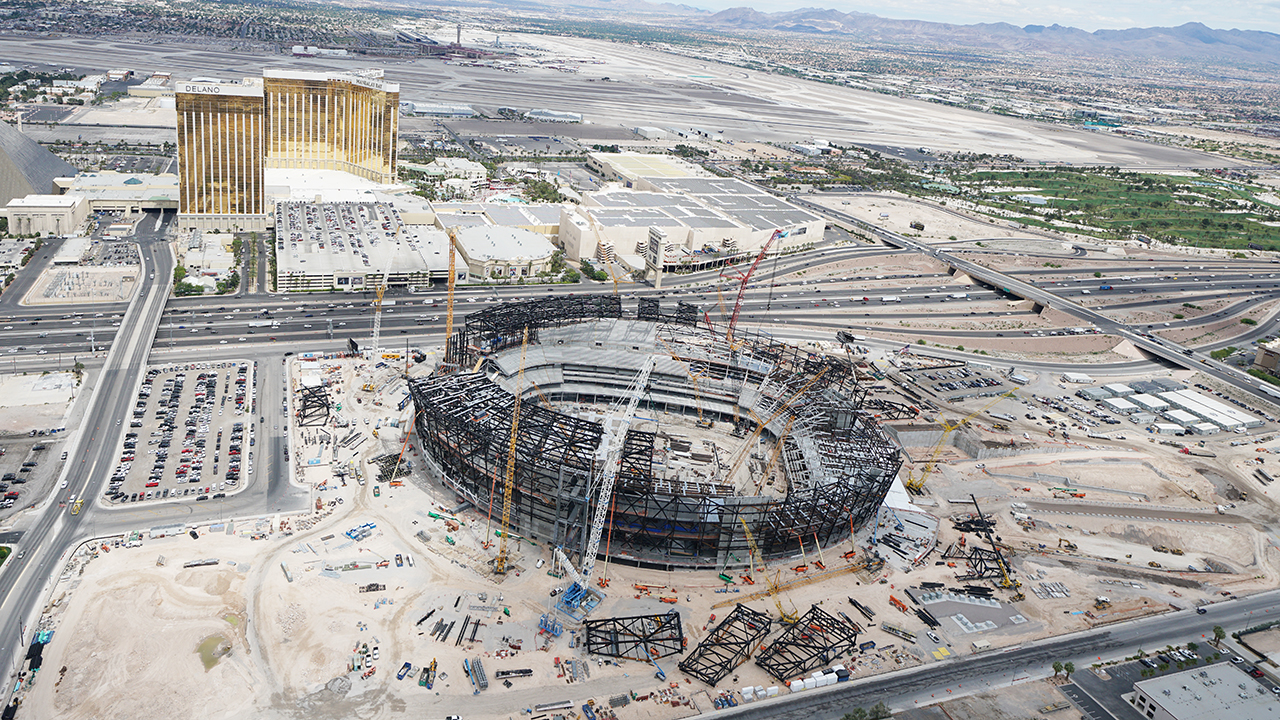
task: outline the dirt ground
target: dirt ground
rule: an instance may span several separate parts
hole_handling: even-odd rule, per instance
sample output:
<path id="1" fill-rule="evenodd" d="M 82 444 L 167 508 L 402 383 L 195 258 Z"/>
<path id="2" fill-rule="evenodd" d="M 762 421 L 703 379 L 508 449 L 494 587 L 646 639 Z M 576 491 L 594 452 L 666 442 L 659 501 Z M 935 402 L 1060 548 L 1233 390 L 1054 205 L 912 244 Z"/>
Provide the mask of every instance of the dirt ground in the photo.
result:
<path id="1" fill-rule="evenodd" d="M 378 442 L 365 442 L 353 458 L 368 481 L 338 480 L 332 471 L 347 464 L 345 454 L 333 463 L 314 430 L 297 431 L 296 455 L 320 460 L 299 470 L 323 509 L 306 517 L 242 519 L 230 527 L 201 525 L 196 539 L 181 535 L 76 557 L 61 578 L 40 628 L 56 630 L 45 654 L 45 669 L 25 692 L 25 712 L 34 717 L 374 718 L 461 713 L 470 720 L 509 718 L 535 703 L 594 699 L 599 707 L 616 695 L 633 692 L 653 697 L 617 710 L 618 718 L 678 719 L 709 708 L 713 694 L 747 685 L 783 685 L 749 661 L 712 689 L 676 670 L 678 656 L 660 660 L 669 682 L 657 682 L 650 665 L 589 657 L 570 631 L 555 639 L 538 634 L 538 620 L 552 605 L 551 589 L 566 585 L 535 565 L 550 558 L 547 547 L 519 541 L 513 549 L 514 571 L 498 582 L 488 567 L 493 526 L 474 508 L 461 513 L 456 531 L 428 513 L 446 514 L 456 499 L 430 481 L 415 450 L 406 452 L 414 469 L 401 488 L 372 482 L 377 469 L 363 462 L 401 445 L 401 430 L 386 423 L 400 394 L 390 369 L 335 367 L 323 362 L 305 371 L 329 377 L 354 430 L 367 435 L 383 420 Z M 1196 522 L 1172 522 L 1091 514 L 1071 505 L 1046 513 L 1014 504 L 1054 502 L 1052 489 L 1064 482 L 1116 489 L 1111 493 L 1089 489 L 1079 503 L 1194 513 L 1224 500 L 1227 482 L 1259 493 L 1235 468 L 1254 448 L 1220 448 L 1219 459 L 1188 459 L 1143 437 L 1120 447 L 1070 446 L 1064 451 L 976 462 L 955 454 L 931 478 L 920 507 L 941 518 L 938 549 L 909 573 L 889 565 L 874 575 L 861 571 L 788 587 L 778 599 L 750 599 L 749 606 L 776 615 L 777 605 L 803 612 L 814 604 L 864 620 L 844 598 L 853 597 L 874 611 L 879 625 L 893 621 L 918 634 L 914 644 L 872 627 L 860 639 L 877 640 L 878 650 L 842 660 L 859 677 L 967 653 L 977 638 L 1002 648 L 1053 634 L 1211 600 L 1222 590 L 1242 592 L 1280 584 L 1280 559 L 1250 518 L 1273 510 L 1269 497 Z M 941 611 L 940 643 L 930 642 L 916 617 L 896 610 L 889 599 L 924 581 L 959 584 L 943 552 L 961 538 L 947 517 L 971 511 L 969 492 L 997 519 L 997 534 L 1008 548 L 1027 599 L 1009 603 L 1009 590 L 997 590 L 998 609 L 959 608 L 976 620 L 983 611 L 1000 621 L 997 629 L 968 631 Z M 663 572 L 603 564 L 596 569 L 612 581 L 594 618 L 679 612 L 691 651 L 733 606 L 764 585 L 723 584 L 713 572 Z M 799 560 L 841 569 L 845 550 L 865 551 L 872 528 L 865 528 L 852 542 L 771 567 L 785 583 L 809 578 L 790 569 Z M 957 700 L 957 717 L 984 717 L 981 703 L 1047 705 L 1044 688 L 1031 684 L 1006 698 Z M 491 687 L 474 695 L 461 663 L 481 658 Z M 365 645 L 379 648 L 374 675 L 352 669 Z M 510 688 L 492 679 L 497 670 L 526 668 L 533 677 L 513 679 Z M 431 691 L 415 683 L 421 669 L 435 660 L 439 675 Z M 1069 597 L 1036 597 L 1042 583 L 1066 586 Z M 578 661 L 587 675 L 575 681 L 556 659 Z M 444 643 L 431 635 L 439 620 L 457 625 Z M 370 536 L 354 542 L 343 533 L 370 522 Z M 202 643 L 220 658 L 207 670 L 198 651 Z M 1214 562 L 1214 572 L 1170 570 Z M 1185 550 L 1182 558 L 1151 549 L 1161 545 Z M 183 569 L 184 562 L 213 558 L 213 565 Z M 1094 609 L 1096 596 L 1108 596 L 1111 608 Z M 395 674 L 407 661 L 412 674 L 398 681 Z M 465 619 L 480 621 L 459 635 Z M 367 381 L 381 392 L 360 390 Z M 1020 709 L 998 710 L 1016 718 Z"/>
<path id="2" fill-rule="evenodd" d="M 50 429 L 59 427 L 79 392 L 75 377 L 71 372 L 59 372 L 46 375 L 30 374 L 0 374 L 0 434 L 25 434 L 32 429 Z"/>

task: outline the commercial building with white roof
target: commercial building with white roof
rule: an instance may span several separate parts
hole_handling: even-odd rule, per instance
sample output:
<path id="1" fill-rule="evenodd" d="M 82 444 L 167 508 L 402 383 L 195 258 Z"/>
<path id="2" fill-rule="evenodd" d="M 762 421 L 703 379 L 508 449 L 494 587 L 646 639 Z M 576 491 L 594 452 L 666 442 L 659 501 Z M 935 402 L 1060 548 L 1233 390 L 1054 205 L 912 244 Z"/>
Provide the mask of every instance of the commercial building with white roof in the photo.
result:
<path id="1" fill-rule="evenodd" d="M 88 213 L 88 204 L 82 197 L 45 194 L 32 194 L 10 200 L 2 212 L 8 219 L 9 233 L 16 234 L 64 235 L 78 232 L 84 224 Z"/>
<path id="2" fill-rule="evenodd" d="M 1223 662 L 1180 672 L 1162 675 L 1135 683 L 1132 694 L 1124 696 L 1142 717 L 1152 720 L 1272 720 L 1280 717 L 1280 697 L 1270 692 L 1264 684 L 1256 681 L 1237 666 Z"/>
<path id="3" fill-rule="evenodd" d="M 1206 421 L 1213 423 L 1228 431 L 1233 431 L 1239 428 L 1248 428 L 1261 426 L 1265 422 L 1260 418 L 1191 390 L 1176 391 L 1161 393 L 1159 397 L 1174 407 L 1187 412 Z"/>
<path id="4" fill-rule="evenodd" d="M 1147 411 L 1156 412 L 1161 412 L 1169 408 L 1168 403 L 1155 396 L 1143 393 L 1139 393 L 1128 397 L 1127 400 Z"/>
<path id="5" fill-rule="evenodd" d="M 1138 411 L 1139 407 L 1125 399 L 1120 397 L 1112 397 L 1101 401 L 1104 406 L 1116 413 L 1127 415 Z"/>
<path id="6" fill-rule="evenodd" d="M 461 229 L 457 234 L 459 248 L 471 276 L 478 279 L 531 277 L 548 269 L 556 247 L 543 235 L 523 228 L 495 226 L 474 226 Z"/>

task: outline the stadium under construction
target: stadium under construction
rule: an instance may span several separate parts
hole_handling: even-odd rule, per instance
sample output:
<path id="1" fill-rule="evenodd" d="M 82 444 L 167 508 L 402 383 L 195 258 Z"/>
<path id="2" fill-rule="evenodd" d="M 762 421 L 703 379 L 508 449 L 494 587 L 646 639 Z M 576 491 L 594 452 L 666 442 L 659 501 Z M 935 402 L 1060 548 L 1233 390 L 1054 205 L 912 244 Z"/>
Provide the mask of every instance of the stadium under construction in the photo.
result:
<path id="1" fill-rule="evenodd" d="M 418 437 L 433 475 L 492 519 L 507 516 L 513 533 L 559 548 L 577 564 L 595 564 L 583 556 L 593 547 L 609 561 L 655 568 L 736 569 L 834 544 L 874 517 L 902 463 L 900 451 L 880 428 L 879 421 L 910 416 L 911 408 L 869 398 L 847 359 L 809 353 L 761 335 L 741 332 L 726 339 L 701 323 L 701 311 L 684 303 L 665 315 L 657 299 L 640 299 L 638 310 L 626 318 L 617 295 L 585 295 L 501 304 L 470 315 L 448 341 L 444 364 L 434 375 L 410 382 Z M 512 445 L 513 407 L 519 416 Z"/>

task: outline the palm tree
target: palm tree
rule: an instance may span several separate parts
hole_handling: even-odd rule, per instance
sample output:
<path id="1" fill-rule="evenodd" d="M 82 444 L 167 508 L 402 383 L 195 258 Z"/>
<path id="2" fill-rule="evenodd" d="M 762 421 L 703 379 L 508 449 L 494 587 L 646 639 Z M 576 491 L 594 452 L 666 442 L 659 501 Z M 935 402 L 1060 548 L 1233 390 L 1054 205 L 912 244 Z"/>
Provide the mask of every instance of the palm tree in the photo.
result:
<path id="1" fill-rule="evenodd" d="M 1070 675 L 1075 672 L 1075 665 L 1071 662 L 1065 663 L 1063 668 L 1064 670 L 1066 679 L 1069 679 Z"/>
<path id="2" fill-rule="evenodd" d="M 1063 663 L 1060 661 L 1054 661 L 1052 665 L 1054 672 L 1055 677 L 1063 671 L 1064 667 Z"/>

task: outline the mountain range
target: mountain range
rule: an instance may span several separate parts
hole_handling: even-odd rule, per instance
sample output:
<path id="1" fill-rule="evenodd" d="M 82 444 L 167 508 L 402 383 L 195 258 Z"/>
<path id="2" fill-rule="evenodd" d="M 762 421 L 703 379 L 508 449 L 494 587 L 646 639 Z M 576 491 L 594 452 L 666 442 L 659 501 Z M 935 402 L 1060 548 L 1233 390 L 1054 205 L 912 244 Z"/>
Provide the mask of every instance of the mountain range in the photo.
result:
<path id="1" fill-rule="evenodd" d="M 1017 26 L 1006 23 L 963 25 L 915 20 L 888 19 L 871 14 L 816 8 L 766 14 L 746 7 L 728 9 L 711 15 L 692 18 L 690 23 L 710 28 L 760 31 L 764 30 L 847 37 L 851 39 L 882 42 L 908 42 L 925 45 L 947 45 L 979 49 L 1019 51 L 1070 51 L 1081 53 L 1170 58 L 1227 59 L 1246 59 L 1270 65 L 1280 64 L 1280 34 L 1249 30 L 1217 30 L 1195 21 L 1178 26 L 1088 31 L 1056 24 Z"/>

